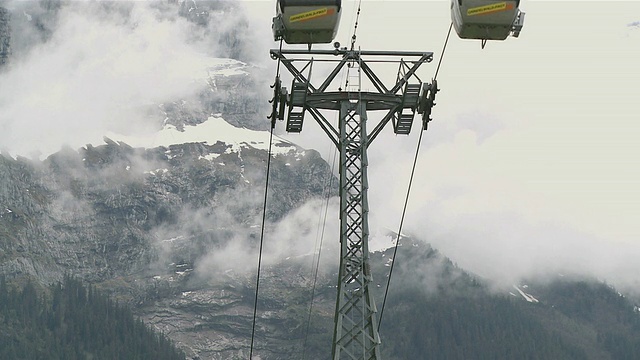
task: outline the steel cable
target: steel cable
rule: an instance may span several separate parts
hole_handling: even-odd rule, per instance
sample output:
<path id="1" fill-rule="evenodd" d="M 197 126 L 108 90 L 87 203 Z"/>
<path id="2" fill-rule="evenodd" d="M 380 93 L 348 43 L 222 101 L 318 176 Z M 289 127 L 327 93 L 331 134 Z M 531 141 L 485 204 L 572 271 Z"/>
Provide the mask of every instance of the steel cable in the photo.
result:
<path id="1" fill-rule="evenodd" d="M 320 263 L 321 253 L 326 225 L 330 197 L 330 191 L 332 187 L 334 178 L 333 173 L 335 165 L 337 151 L 334 151 L 330 177 L 326 194 L 326 200 L 324 206 L 324 211 L 319 238 L 320 238 L 317 258 L 314 258 L 315 262 L 314 277 L 313 281 L 311 299 L 307 322 L 307 324 L 303 346 L 302 360 L 306 359 L 306 352 L 312 314 L 315 297 L 315 292 L 317 284 L 318 275 Z"/>
<path id="2" fill-rule="evenodd" d="M 424 131 L 421 131 L 419 137 L 409 182 L 404 204 L 399 227 L 397 235 L 391 264 L 382 304 L 378 324 L 378 332 L 379 332 L 388 295 L 391 280 L 396 258 L 398 247 L 400 243 L 403 224 L 404 222 L 412 184 L 414 176 Z M 434 81 L 436 80 L 444 55 L 450 36 L 453 24 L 451 22 L 447 35 L 434 77 Z"/>
<path id="3" fill-rule="evenodd" d="M 268 192 L 269 176 L 271 160 L 271 155 L 273 135 L 273 127 L 270 131 L 269 145 L 267 165 L 265 190 L 263 212 L 261 231 L 259 250 L 259 255 L 257 272 L 256 283 L 256 288 L 254 305 L 253 318 L 251 339 L 250 354 L 249 359 L 251 360 L 253 352 L 254 346 L 255 330 L 256 324 L 257 310 L 258 298 L 260 279 L 261 267 L 263 248 L 265 227 L 266 217 L 266 208 Z"/>
<path id="4" fill-rule="evenodd" d="M 263 252 L 264 238 L 266 218 L 267 202 L 269 183 L 270 168 L 272 155 L 272 147 L 275 119 L 272 119 L 272 126 L 270 126 L 270 131 L 267 164 L 265 186 L 261 231 L 259 249 L 259 254 L 257 271 L 255 296 L 253 316 L 250 349 L 249 360 L 251 360 L 253 355 L 256 323 L 259 288 L 260 280 L 262 256 Z M 276 82 L 279 81 L 280 64 L 281 60 L 278 59 L 277 67 Z M 282 48 L 282 39 L 280 42 L 280 51 Z"/>

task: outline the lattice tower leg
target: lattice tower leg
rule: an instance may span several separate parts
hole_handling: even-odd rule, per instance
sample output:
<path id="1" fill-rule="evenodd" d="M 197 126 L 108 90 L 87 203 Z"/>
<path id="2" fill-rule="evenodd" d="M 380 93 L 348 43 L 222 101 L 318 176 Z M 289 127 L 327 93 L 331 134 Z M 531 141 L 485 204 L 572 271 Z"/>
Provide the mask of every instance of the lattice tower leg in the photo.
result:
<path id="1" fill-rule="evenodd" d="M 376 308 L 370 286 L 372 279 L 369 261 L 368 239 L 369 235 L 368 220 L 367 142 L 366 121 L 366 102 L 353 103 L 346 100 L 341 102 L 340 119 L 340 187 L 341 207 L 340 211 L 341 225 L 341 247 L 338 289 L 335 314 L 335 323 L 332 356 L 333 360 L 353 359 L 364 360 L 380 360 L 380 339 L 377 331 Z"/>

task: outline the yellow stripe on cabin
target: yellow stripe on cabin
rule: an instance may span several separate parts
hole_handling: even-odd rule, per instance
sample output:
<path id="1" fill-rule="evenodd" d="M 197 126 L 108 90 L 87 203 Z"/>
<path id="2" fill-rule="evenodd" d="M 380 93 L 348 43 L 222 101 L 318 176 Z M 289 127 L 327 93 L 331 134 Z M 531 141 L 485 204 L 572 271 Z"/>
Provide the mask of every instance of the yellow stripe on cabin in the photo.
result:
<path id="1" fill-rule="evenodd" d="M 289 20 L 291 22 L 297 22 L 309 20 L 320 17 L 332 14 L 333 13 L 332 9 L 325 8 L 321 8 L 303 13 L 292 15 Z"/>
<path id="2" fill-rule="evenodd" d="M 497 12 L 508 10 L 510 10 L 514 7 L 510 4 L 509 5 L 505 2 L 499 2 L 501 3 L 496 3 L 479 7 L 471 8 L 467 9 L 467 16 L 471 16 L 487 14 Z"/>

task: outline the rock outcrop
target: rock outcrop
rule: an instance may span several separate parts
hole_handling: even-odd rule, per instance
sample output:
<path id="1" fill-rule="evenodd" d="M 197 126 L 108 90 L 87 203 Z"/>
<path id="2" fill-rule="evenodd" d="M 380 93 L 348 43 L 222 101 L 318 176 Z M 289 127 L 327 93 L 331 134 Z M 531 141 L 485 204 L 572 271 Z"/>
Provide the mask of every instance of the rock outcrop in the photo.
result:
<path id="1" fill-rule="evenodd" d="M 0 7 L 0 68 L 7 63 L 11 52 L 10 44 L 11 42 L 10 13 L 4 8 Z"/>

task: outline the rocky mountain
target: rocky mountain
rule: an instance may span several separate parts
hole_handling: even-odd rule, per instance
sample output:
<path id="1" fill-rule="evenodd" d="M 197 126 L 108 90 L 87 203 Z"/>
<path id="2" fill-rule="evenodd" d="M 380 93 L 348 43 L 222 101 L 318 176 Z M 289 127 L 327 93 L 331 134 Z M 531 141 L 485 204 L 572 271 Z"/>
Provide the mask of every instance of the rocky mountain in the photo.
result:
<path id="1" fill-rule="evenodd" d="M 259 294 L 255 353 L 262 359 L 329 359 L 335 298 L 337 231 L 327 231 L 318 278 L 314 276 L 318 252 L 315 246 L 318 218 L 338 193 L 333 171 L 316 151 L 302 148 L 276 137 L 270 155 L 268 150 L 268 87 L 251 62 L 250 45 L 242 18 L 213 34 L 211 26 L 226 11 L 233 11 L 231 3 L 183 1 L 153 4 L 163 8 L 162 16 L 181 16 L 206 30 L 196 35 L 214 43 L 226 58 L 212 61 L 204 88 L 188 98 L 179 98 L 149 107 L 149 115 L 157 120 L 157 132 L 143 136 L 108 135 L 101 144 L 90 144 L 78 149 L 67 147 L 41 160 L 3 153 L 0 157 L 0 274 L 17 285 L 29 279 L 48 286 L 71 274 L 131 308 L 146 323 L 167 335 L 192 359 L 247 359 L 249 351 L 267 164 L 271 155 L 265 230 L 265 256 Z M 387 303 L 381 321 L 384 359 L 514 359 L 632 359 L 640 357 L 640 316 L 634 303 L 605 284 L 590 279 L 566 278 L 538 283 L 531 281 L 505 289 L 493 289 L 488 282 L 462 270 L 421 239 L 403 238 L 399 248 Z M 18 26 L 21 21 L 37 21 L 37 41 L 46 42 L 55 26 L 61 2 L 44 1 L 31 3 L 32 8 L 8 22 L 8 12 L 0 10 L 0 44 L 10 44 L 19 54 L 25 34 L 16 35 L 8 23 Z M 382 304 L 393 252 L 391 248 L 371 254 L 378 307 Z M 389 247 L 395 237 L 384 235 Z"/>
<path id="2" fill-rule="evenodd" d="M 0 6 L 0 67 L 7 63 L 11 51 L 10 46 L 11 33 L 10 32 L 10 15 L 8 11 Z"/>
<path id="3" fill-rule="evenodd" d="M 238 245 L 240 253 L 245 252 L 247 265 L 253 265 L 257 259 L 253 257 L 259 236 L 266 169 L 266 151 L 248 146 L 230 152 L 231 145 L 220 143 L 189 143 L 151 149 L 139 149 L 107 139 L 108 144 L 76 150 L 68 149 L 55 154 L 40 163 L 24 158 L 0 157 L 0 176 L 3 180 L 0 191 L 0 272 L 11 279 L 34 278 L 43 283 L 53 283 L 69 273 L 98 286 L 123 301 L 137 307 L 148 321 L 166 333 L 188 337 L 182 344 L 208 356 L 236 341 L 231 339 L 208 349 L 215 338 L 199 331 L 206 317 L 200 312 L 218 310 L 222 319 L 236 313 L 236 305 L 249 319 L 253 277 L 241 266 L 237 274 L 217 268 L 216 253 Z M 304 151 L 289 144 L 290 151 L 273 156 L 270 181 L 273 185 L 267 208 L 267 220 L 272 226 L 305 200 L 322 194 L 327 188 L 325 181 L 330 175 L 329 167 L 315 151 Z M 236 334 L 232 324 L 218 324 L 230 330 L 228 337 Z M 249 322 L 238 326 L 246 330 Z M 195 330 L 200 340 L 192 336 Z"/>

